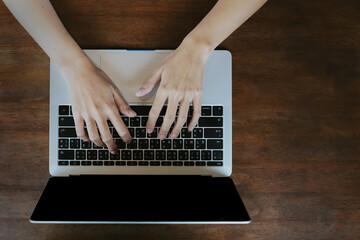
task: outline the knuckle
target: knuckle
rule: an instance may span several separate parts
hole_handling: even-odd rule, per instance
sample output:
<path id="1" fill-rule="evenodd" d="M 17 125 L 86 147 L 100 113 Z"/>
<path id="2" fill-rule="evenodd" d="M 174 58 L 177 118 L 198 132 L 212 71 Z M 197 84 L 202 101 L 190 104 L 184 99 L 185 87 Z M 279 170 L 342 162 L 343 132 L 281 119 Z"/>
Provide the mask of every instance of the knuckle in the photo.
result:
<path id="1" fill-rule="evenodd" d="M 108 144 L 108 143 L 112 143 L 113 142 L 113 138 L 109 135 L 110 136 L 106 136 L 102 138 L 102 141 Z"/>

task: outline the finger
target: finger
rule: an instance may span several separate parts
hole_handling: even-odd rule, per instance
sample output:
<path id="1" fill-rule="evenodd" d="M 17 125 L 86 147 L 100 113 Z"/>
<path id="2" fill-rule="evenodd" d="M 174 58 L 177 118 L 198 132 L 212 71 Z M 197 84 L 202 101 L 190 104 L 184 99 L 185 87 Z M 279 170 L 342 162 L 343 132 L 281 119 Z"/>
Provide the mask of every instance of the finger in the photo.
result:
<path id="1" fill-rule="evenodd" d="M 116 154 L 117 150 L 117 146 L 112 137 L 112 135 L 108 126 L 107 121 L 103 118 L 97 120 L 97 125 L 99 129 L 102 142 L 106 144 L 109 150 L 112 154 Z"/>
<path id="2" fill-rule="evenodd" d="M 175 119 L 175 115 L 177 110 L 178 100 L 174 98 L 170 99 L 164 119 L 159 132 L 158 135 L 158 136 L 161 140 L 165 139 L 168 132 Z"/>
<path id="3" fill-rule="evenodd" d="M 115 108 L 113 112 L 108 114 L 108 117 L 111 122 L 115 128 L 114 131 L 116 130 L 118 134 L 122 139 L 125 143 L 130 143 L 132 139 L 130 134 L 128 130 L 120 116 L 120 114 L 116 110 Z"/>
<path id="4" fill-rule="evenodd" d="M 188 125 L 188 131 L 192 131 L 193 129 L 196 125 L 201 114 L 201 93 L 197 94 L 196 94 L 193 99 L 193 115 L 191 120 L 189 124 Z"/>
<path id="5" fill-rule="evenodd" d="M 148 120 L 146 125 L 147 133 L 152 133 L 155 127 L 156 123 L 156 122 L 164 104 L 166 100 L 166 96 L 162 91 L 158 91 L 156 95 L 155 99 L 151 108 L 149 112 Z"/>
<path id="6" fill-rule="evenodd" d="M 134 117 L 136 116 L 136 112 L 132 110 L 130 106 L 127 103 L 121 96 L 120 93 L 116 92 L 114 94 L 114 98 L 116 105 L 121 113 L 127 116 L 128 117 Z"/>
<path id="7" fill-rule="evenodd" d="M 160 67 L 159 69 L 154 72 L 146 82 L 142 85 L 140 89 L 139 88 L 135 94 L 137 97 L 143 96 L 151 92 L 152 89 L 157 85 L 161 78 L 161 75 L 163 71 L 163 67 Z"/>
<path id="8" fill-rule="evenodd" d="M 86 122 L 88 133 L 91 141 L 95 143 L 96 145 L 100 147 L 104 146 L 104 143 L 102 142 L 98 132 L 96 124 L 94 120 L 92 119 L 87 119 Z"/>
<path id="9" fill-rule="evenodd" d="M 180 103 L 179 113 L 178 114 L 176 123 L 172 131 L 170 136 L 172 139 L 176 138 L 179 134 L 181 130 L 187 119 L 189 107 L 189 102 L 190 104 L 191 98 L 189 97 L 185 97 Z"/>
<path id="10" fill-rule="evenodd" d="M 77 136 L 83 140 L 85 141 L 89 141 L 90 140 L 84 128 L 84 119 L 78 114 L 74 112 L 74 119 L 76 131 Z"/>

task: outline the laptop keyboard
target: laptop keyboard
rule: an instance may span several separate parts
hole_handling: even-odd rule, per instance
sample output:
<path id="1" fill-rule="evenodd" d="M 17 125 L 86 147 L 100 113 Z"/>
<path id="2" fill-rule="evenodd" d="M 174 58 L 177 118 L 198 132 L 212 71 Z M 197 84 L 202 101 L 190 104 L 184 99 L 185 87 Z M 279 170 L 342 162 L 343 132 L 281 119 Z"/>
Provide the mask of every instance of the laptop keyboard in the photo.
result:
<path id="1" fill-rule="evenodd" d="M 167 106 L 164 106 L 157 121 L 154 131 L 150 134 L 146 133 L 146 124 L 151 105 L 130 105 L 133 110 L 137 113 L 136 117 L 131 118 L 121 115 L 122 118 L 132 137 L 132 142 L 128 144 L 124 143 L 109 120 L 108 125 L 119 150 L 116 154 L 111 154 L 106 147 L 98 147 L 92 141 L 86 142 L 77 138 L 74 122 L 70 105 L 59 105 L 58 134 L 58 165 L 61 166 L 156 166 L 223 166 L 223 106 L 217 105 L 202 105 L 201 116 L 196 127 L 189 133 L 187 129 L 187 125 L 191 119 L 193 109 L 190 105 L 188 120 L 183 127 L 179 135 L 176 139 L 170 139 L 168 135 L 164 140 L 157 139 L 157 135 L 163 120 Z M 169 132 L 171 133 L 172 127 Z"/>

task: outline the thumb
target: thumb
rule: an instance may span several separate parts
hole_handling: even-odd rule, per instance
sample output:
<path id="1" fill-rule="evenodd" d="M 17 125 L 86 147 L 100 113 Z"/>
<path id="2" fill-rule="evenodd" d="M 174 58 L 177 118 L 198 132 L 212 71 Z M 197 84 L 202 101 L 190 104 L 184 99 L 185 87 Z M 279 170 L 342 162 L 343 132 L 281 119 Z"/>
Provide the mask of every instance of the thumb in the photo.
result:
<path id="1" fill-rule="evenodd" d="M 161 78 L 161 75 L 163 71 L 163 67 L 162 67 L 152 74 L 152 76 L 148 79 L 149 80 L 140 87 L 142 88 L 140 88 L 136 91 L 135 95 L 139 97 L 143 96 L 151 92 L 151 91 L 159 82 Z"/>

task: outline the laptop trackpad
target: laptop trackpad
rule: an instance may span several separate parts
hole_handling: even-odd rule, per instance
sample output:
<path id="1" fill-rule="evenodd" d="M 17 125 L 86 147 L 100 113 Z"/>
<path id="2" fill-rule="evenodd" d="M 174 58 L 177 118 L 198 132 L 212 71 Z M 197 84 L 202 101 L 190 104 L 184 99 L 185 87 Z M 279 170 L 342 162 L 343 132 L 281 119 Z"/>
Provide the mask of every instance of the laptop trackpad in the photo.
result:
<path id="1" fill-rule="evenodd" d="M 124 99 L 129 103 L 152 103 L 154 99 L 158 85 L 154 88 L 152 92 L 145 96 L 140 98 L 136 97 L 135 93 L 149 78 L 154 70 L 160 66 L 168 54 L 168 52 L 140 51 L 123 51 L 119 52 L 101 52 L 100 67 L 118 87 Z"/>
<path id="2" fill-rule="evenodd" d="M 98 222 L 129 223 L 146 222 L 150 223 L 167 222 L 231 222 L 250 221 L 249 217 L 231 179 L 194 176 L 80 176 L 75 177 L 54 177 L 50 179 L 30 219 L 35 222 Z"/>

